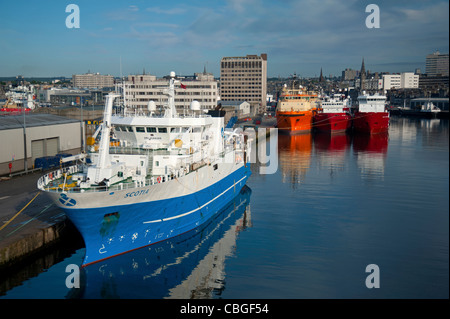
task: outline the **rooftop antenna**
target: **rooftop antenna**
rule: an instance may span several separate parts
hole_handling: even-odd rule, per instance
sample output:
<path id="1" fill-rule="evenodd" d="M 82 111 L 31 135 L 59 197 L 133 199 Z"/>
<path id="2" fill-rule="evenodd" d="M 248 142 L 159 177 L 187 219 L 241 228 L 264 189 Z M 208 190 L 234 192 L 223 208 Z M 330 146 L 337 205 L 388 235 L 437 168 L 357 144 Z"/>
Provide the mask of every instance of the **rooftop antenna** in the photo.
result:
<path id="1" fill-rule="evenodd" d="M 120 55 L 120 77 L 123 78 L 122 71 L 122 60 Z"/>
<path id="2" fill-rule="evenodd" d="M 122 89 L 123 99 L 124 113 L 126 109 L 126 96 L 125 87 L 125 83 L 122 71 L 122 59 L 120 55 L 120 75 L 122 82 Z"/>

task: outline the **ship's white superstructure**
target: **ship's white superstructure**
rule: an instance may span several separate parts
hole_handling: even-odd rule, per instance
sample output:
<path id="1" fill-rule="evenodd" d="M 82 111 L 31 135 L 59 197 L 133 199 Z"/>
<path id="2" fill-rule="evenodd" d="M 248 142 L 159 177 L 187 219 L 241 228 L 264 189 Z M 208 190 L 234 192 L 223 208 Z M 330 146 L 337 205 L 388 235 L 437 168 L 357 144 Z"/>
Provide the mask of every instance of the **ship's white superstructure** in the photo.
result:
<path id="1" fill-rule="evenodd" d="M 351 107 L 351 99 L 340 94 L 335 94 L 331 97 L 327 96 L 322 99 L 319 103 L 320 107 L 320 112 L 325 113 L 343 113 L 348 112 L 350 107 Z"/>

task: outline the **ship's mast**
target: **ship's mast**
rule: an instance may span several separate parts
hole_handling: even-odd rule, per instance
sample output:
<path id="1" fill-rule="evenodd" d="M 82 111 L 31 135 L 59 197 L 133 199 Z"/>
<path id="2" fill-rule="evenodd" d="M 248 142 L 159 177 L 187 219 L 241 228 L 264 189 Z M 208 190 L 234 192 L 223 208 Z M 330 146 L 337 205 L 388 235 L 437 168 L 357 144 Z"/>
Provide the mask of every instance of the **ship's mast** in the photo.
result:
<path id="1" fill-rule="evenodd" d="M 119 97 L 119 95 L 110 93 L 106 96 L 106 100 L 103 119 L 101 134 L 101 138 L 99 148 L 99 158 L 97 168 L 99 171 L 105 168 L 109 165 L 109 148 L 111 125 L 111 119 L 113 102 L 116 97 Z M 96 183 L 101 181 L 95 180 Z"/>
<path id="2" fill-rule="evenodd" d="M 168 94 L 168 105 L 165 111 L 164 117 L 169 118 L 173 118 L 177 117 L 177 113 L 175 105 L 175 82 L 180 82 L 175 80 L 175 72 L 171 71 L 173 72 L 170 72 L 170 76 Z"/>

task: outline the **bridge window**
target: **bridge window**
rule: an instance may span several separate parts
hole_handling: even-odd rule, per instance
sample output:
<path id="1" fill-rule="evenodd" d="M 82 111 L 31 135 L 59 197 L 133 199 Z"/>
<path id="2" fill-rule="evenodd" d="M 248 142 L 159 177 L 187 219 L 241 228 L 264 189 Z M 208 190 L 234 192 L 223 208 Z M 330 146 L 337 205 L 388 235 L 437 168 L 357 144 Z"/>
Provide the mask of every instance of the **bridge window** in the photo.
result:
<path id="1" fill-rule="evenodd" d="M 167 128 L 158 128 L 158 132 L 161 133 L 167 133 Z"/>
<path id="2" fill-rule="evenodd" d="M 145 133 L 145 128 L 143 127 L 136 127 L 136 132 L 141 133 Z"/>
<path id="3" fill-rule="evenodd" d="M 147 127 L 146 129 L 148 133 L 156 133 L 157 131 L 155 127 Z"/>

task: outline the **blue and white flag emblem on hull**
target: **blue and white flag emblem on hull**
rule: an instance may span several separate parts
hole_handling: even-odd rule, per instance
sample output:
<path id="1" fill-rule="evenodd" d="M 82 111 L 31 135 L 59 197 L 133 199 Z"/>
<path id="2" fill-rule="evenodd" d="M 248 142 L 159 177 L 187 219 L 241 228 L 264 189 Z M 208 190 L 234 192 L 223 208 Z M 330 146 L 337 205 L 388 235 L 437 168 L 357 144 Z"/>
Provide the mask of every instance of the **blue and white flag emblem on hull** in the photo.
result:
<path id="1" fill-rule="evenodd" d="M 69 207 L 77 205 L 76 204 L 76 200 L 68 197 L 66 194 L 62 193 L 60 196 L 59 200 L 61 204 L 62 204 Z"/>

